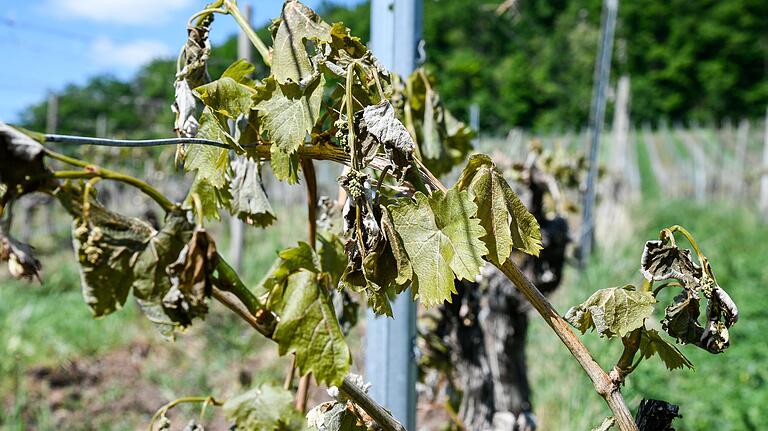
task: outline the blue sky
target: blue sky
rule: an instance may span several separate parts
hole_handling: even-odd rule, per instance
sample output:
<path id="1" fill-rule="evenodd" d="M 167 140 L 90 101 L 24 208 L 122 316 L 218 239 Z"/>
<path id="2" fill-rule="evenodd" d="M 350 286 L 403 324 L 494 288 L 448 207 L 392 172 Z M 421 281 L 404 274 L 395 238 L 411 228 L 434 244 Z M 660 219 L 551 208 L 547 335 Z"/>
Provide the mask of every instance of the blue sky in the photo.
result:
<path id="1" fill-rule="evenodd" d="M 129 78 L 143 64 L 157 57 L 174 57 L 186 39 L 186 22 L 189 16 L 203 7 L 210 0 L 0 0 L 0 53 L 3 65 L 0 69 L 0 120 L 10 122 L 17 121 L 19 112 L 29 105 L 44 99 L 50 90 L 59 90 L 69 83 L 83 83 L 91 76 L 101 73 L 111 73 L 122 78 Z M 260 25 L 279 15 L 282 0 L 239 0 L 239 5 L 251 4 L 254 8 L 253 23 Z M 217 16 L 212 29 L 211 39 L 214 44 L 221 42 L 238 30 L 232 17 Z M 322 0 L 303 0 L 310 7 L 318 7 Z M 334 3 L 352 5 L 361 0 L 335 0 Z"/>

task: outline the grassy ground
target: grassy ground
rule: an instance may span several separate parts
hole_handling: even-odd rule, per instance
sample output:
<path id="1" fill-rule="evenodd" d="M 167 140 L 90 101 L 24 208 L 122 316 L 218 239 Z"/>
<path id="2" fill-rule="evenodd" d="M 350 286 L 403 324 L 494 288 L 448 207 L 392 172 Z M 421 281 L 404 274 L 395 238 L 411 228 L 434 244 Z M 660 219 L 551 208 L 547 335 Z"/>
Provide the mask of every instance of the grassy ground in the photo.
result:
<path id="1" fill-rule="evenodd" d="M 768 348 L 763 335 L 768 327 L 764 306 L 768 305 L 764 290 L 768 277 L 764 259 L 768 252 L 768 230 L 753 215 L 724 205 L 678 203 L 652 211 L 638 211 L 636 220 L 641 226 L 629 238 L 626 246 L 616 250 L 603 250 L 593 259 L 585 273 L 579 277 L 572 273 L 553 299 L 558 310 L 564 313 L 568 307 L 582 301 L 598 288 L 640 283 L 639 262 L 644 240 L 655 238 L 662 227 L 682 223 L 695 235 L 706 255 L 710 258 L 719 282 L 731 295 L 739 306 L 741 319 L 731 332 L 731 347 L 722 355 L 712 355 L 695 347 L 685 346 L 680 348 L 696 366 L 695 371 L 683 370 L 667 371 L 656 357 L 646 361 L 631 375 L 623 391 L 630 407 L 635 409 L 643 397 L 662 399 L 678 404 L 684 417 L 676 426 L 678 430 L 758 430 L 768 400 L 768 369 L 764 365 Z M 529 338 L 531 342 L 529 352 L 536 408 L 543 430 L 590 429 L 611 413 L 591 388 L 591 384 L 575 362 L 545 324 L 534 317 Z M 588 332 L 582 338 L 604 368 L 609 368 L 619 356 L 621 344 L 617 341 L 607 342 Z M 663 299 L 670 302 L 671 292 Z"/>

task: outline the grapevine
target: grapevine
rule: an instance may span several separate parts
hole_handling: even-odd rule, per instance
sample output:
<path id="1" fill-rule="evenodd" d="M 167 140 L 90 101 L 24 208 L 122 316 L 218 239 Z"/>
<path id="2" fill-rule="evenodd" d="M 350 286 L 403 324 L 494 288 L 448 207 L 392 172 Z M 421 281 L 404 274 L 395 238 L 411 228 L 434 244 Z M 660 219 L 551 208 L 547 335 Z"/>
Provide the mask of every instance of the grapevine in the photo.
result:
<path id="1" fill-rule="evenodd" d="M 210 301 L 219 301 L 264 336 L 276 342 L 280 355 L 294 354 L 295 372 L 328 387 L 335 400 L 312 409 L 309 422 L 319 429 L 405 429 L 387 411 L 368 396 L 364 380 L 350 374 L 352 355 L 345 339 L 346 328 L 356 320 L 333 300 L 338 294 L 347 303 L 361 297 L 375 313 L 392 316 L 391 300 L 411 285 L 414 297 L 427 307 L 450 301 L 457 288 L 453 280 L 474 280 L 486 262 L 496 266 L 520 290 L 573 354 L 608 404 L 621 430 L 637 429 L 619 390 L 625 376 L 635 369 L 638 350 L 644 359 L 658 353 L 668 366 L 689 365 L 680 352 L 644 325 L 655 303 L 654 282 L 678 279 L 686 295 L 666 310 L 665 330 L 677 339 L 718 353 L 728 346 L 728 328 L 738 319 L 735 304 L 717 284 L 710 266 L 687 231 L 677 226 L 663 231 L 660 241 L 647 243 L 643 263 L 647 282 L 641 289 L 621 288 L 599 291 L 585 303 L 570 310 L 565 318 L 583 332 L 592 327 L 605 337 L 620 336 L 626 345 L 625 353 L 609 374 L 602 370 L 573 331 L 511 259 L 513 252 L 537 256 L 542 247 L 539 226 L 489 156 L 476 154 L 468 157 L 472 132 L 443 106 L 433 78 L 422 68 L 406 78 L 385 70 L 366 46 L 341 23 L 329 24 L 300 2 L 288 0 L 273 27 L 271 48 L 260 40 L 232 0 L 216 0 L 189 19 L 188 38 L 177 60 L 174 109 L 176 138 L 152 141 L 116 141 L 32 133 L 0 123 L 0 212 L 28 193 L 44 193 L 55 197 L 73 218 L 72 232 L 85 301 L 97 318 L 118 311 L 131 295 L 162 336 L 172 340 L 176 332 L 204 320 Z M 277 179 L 296 185 L 302 176 L 308 193 L 308 240 L 282 251 L 260 285 L 247 287 L 218 251 L 205 226 L 226 212 L 255 226 L 268 227 L 277 217 L 261 184 L 262 163 Z M 130 146 L 177 145 L 176 161 L 193 180 L 185 199 L 175 203 L 145 181 L 54 151 L 54 147 L 80 144 Z M 292 393 L 282 388 L 264 386 L 221 403 L 209 395 L 181 400 L 222 407 L 237 429 L 291 429 L 297 425 Z M 229 15 L 242 27 L 270 70 L 269 76 L 253 78 L 255 67 L 241 59 L 212 80 L 206 67 L 211 55 L 209 35 L 217 15 Z M 99 181 L 118 181 L 140 190 L 166 213 L 161 227 L 108 210 L 98 199 Z M 340 211 L 344 224 L 340 230 L 318 222 L 318 203 L 313 161 L 332 161 L 345 167 L 339 178 L 340 199 L 329 206 Z M 10 236 L 10 220 L 3 228 L 0 256 L 8 262 L 12 276 L 39 279 L 40 265 L 31 248 Z M 702 295 L 709 301 L 706 324 L 682 320 L 682 308 L 697 306 Z M 674 233 L 686 234 L 696 251 L 698 264 L 674 244 Z M 457 183 L 447 188 L 437 177 L 467 159 Z M 157 412 L 158 425 L 165 422 L 170 404 Z M 609 319 L 611 313 L 631 315 L 631 319 Z"/>

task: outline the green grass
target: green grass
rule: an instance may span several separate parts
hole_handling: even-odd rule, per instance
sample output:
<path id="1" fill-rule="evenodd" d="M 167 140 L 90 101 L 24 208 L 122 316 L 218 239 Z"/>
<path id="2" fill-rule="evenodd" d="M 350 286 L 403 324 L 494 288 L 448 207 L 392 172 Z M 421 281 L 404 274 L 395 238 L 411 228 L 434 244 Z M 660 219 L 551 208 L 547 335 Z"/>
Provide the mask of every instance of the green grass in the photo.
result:
<path id="1" fill-rule="evenodd" d="M 739 209 L 679 203 L 651 211 L 639 211 L 637 219 L 643 224 L 625 246 L 617 250 L 601 250 L 581 277 L 572 273 L 552 301 L 562 314 L 571 306 L 582 301 L 597 289 L 643 281 L 638 270 L 644 240 L 656 238 L 660 228 L 678 223 L 683 224 L 695 235 L 703 251 L 710 259 L 719 282 L 730 294 L 739 306 L 741 318 L 731 331 L 731 347 L 723 354 L 715 356 L 693 346 L 681 346 L 681 350 L 696 366 L 695 371 L 685 370 L 667 371 L 657 357 L 644 361 L 630 377 L 623 391 L 631 409 L 636 409 L 642 397 L 663 399 L 679 405 L 684 418 L 675 422 L 678 430 L 755 430 L 760 428 L 768 399 L 768 368 L 764 366 L 768 351 L 764 336 L 768 322 L 764 307 L 768 306 L 764 288 L 768 280 L 768 272 L 764 261 L 768 251 L 768 229 L 753 215 Z M 610 412 L 592 389 L 590 382 L 556 337 L 540 320 L 532 317 L 529 353 L 535 406 L 543 430 L 586 429 L 597 425 Z M 614 364 L 620 353 L 620 343 L 616 340 L 608 342 L 588 332 L 583 339 L 601 365 L 606 369 Z M 669 302 L 672 296 L 671 291 L 660 300 Z M 656 310 L 663 313 L 663 306 Z"/>
<path id="2" fill-rule="evenodd" d="M 640 174 L 641 192 L 643 196 L 659 196 L 660 188 L 655 175 L 650 157 L 649 150 L 647 146 L 652 144 L 644 140 L 644 134 L 638 132 L 635 137 L 636 145 L 638 167 Z"/>

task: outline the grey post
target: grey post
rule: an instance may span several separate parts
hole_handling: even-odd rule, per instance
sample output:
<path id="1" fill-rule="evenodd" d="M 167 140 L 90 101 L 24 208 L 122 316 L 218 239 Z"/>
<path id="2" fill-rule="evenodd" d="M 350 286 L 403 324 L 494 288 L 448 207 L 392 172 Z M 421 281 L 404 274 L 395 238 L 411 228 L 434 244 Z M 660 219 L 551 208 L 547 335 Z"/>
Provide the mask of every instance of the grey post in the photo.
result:
<path id="1" fill-rule="evenodd" d="M 372 383 L 371 396 L 386 407 L 409 430 L 415 430 L 416 402 L 415 384 L 416 380 L 416 364 L 414 352 L 414 345 L 416 333 L 416 305 L 409 290 L 396 298 L 392 307 L 395 318 L 377 317 L 369 310 L 367 314 L 367 324 L 365 365 L 366 379 Z M 384 66 L 406 78 L 416 67 L 418 46 L 421 36 L 422 0 L 371 0 L 371 49 Z"/>
<path id="2" fill-rule="evenodd" d="M 243 266 L 243 251 L 245 244 L 245 229 L 244 222 L 235 216 L 231 216 L 229 223 L 230 227 L 230 242 L 228 256 L 235 269 L 240 272 Z M 238 58 L 251 62 L 252 60 L 252 44 L 242 29 L 238 34 L 237 41 L 237 50 Z M 252 8 L 250 4 L 246 4 L 243 8 L 243 15 L 250 26 L 252 23 Z M 233 120 L 231 123 L 231 131 L 234 137 L 237 132 L 237 126 Z"/>
<path id="3" fill-rule="evenodd" d="M 594 210 L 596 190 L 598 150 L 604 119 L 606 100 L 606 89 L 610 73 L 615 24 L 618 10 L 618 0 L 605 0 L 603 6 L 604 10 L 601 28 L 601 38 L 595 72 L 595 80 L 590 110 L 589 127 L 590 144 L 589 151 L 589 170 L 587 180 L 587 188 L 584 198 L 584 203 L 582 229 L 580 237 L 580 264 L 585 264 L 591 252 L 594 233 Z"/>

